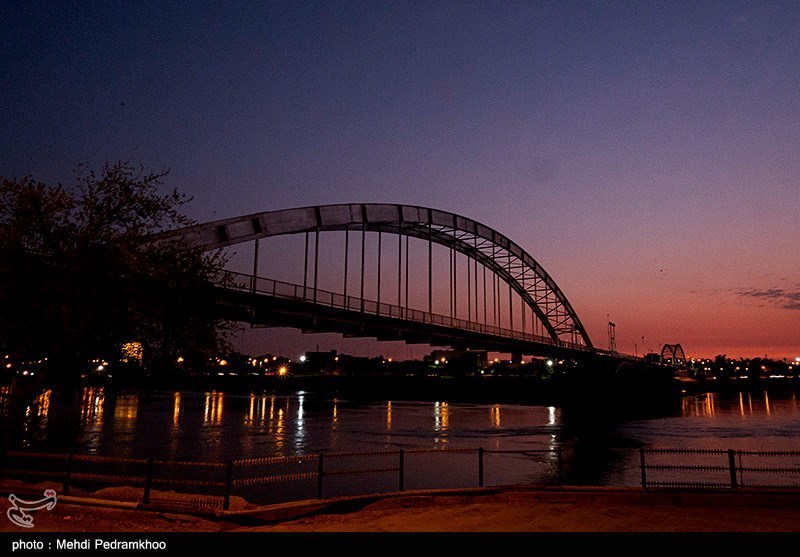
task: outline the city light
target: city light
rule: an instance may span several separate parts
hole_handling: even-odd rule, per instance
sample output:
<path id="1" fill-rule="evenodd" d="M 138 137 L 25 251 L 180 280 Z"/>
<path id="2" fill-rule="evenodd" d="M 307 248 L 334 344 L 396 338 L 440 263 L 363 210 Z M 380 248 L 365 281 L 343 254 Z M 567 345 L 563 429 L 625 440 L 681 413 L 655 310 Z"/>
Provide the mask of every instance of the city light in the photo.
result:
<path id="1" fill-rule="evenodd" d="M 281 366 L 278 370 L 278 372 L 279 376 L 283 376 L 287 375 L 288 371 L 287 367 L 285 366 Z"/>
<path id="2" fill-rule="evenodd" d="M 548 367 L 552 367 L 554 364 L 553 360 L 547 360 L 546 364 Z"/>
<path id="3" fill-rule="evenodd" d="M 177 363 L 182 363 L 184 362 L 184 358 L 181 356 L 179 356 L 176 360 Z"/>
<path id="4" fill-rule="evenodd" d="M 299 357 L 301 363 L 305 362 L 306 361 L 306 357 L 307 356 L 303 355 L 301 357 L 300 355 L 300 359 Z"/>
<path id="5" fill-rule="evenodd" d="M 141 363 L 143 358 L 143 346 L 141 342 L 136 341 L 132 342 L 127 342 L 122 344 L 121 349 L 121 361 L 126 363 L 129 362 L 136 362 Z M 109 365 L 105 361 L 103 365 Z"/>
<path id="6" fill-rule="evenodd" d="M 219 361 L 219 365 L 224 367 L 225 366 L 229 365 L 228 364 L 227 360 L 223 359 L 222 359 L 220 360 Z"/>

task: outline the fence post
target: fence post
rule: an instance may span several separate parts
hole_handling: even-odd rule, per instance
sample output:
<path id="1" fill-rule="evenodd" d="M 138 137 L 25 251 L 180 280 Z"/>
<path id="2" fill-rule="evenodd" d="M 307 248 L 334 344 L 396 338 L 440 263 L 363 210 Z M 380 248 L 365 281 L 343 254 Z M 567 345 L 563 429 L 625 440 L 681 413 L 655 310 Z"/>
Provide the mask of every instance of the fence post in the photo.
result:
<path id="1" fill-rule="evenodd" d="M 728 453 L 728 457 L 730 473 L 730 478 L 731 488 L 737 488 L 738 484 L 736 474 L 735 451 L 729 448 Z"/>
<path id="2" fill-rule="evenodd" d="M 646 488 L 647 486 L 646 470 L 645 457 L 645 449 L 640 447 L 640 458 L 641 478 L 641 482 L 642 488 Z"/>
<path id="3" fill-rule="evenodd" d="M 400 448 L 399 453 L 399 491 L 404 491 L 404 450 Z"/>
<path id="4" fill-rule="evenodd" d="M 323 459 L 324 455 L 320 452 L 318 455 L 318 463 L 317 486 L 317 498 L 322 500 L 323 492 L 323 484 L 324 468 Z"/>
<path id="5" fill-rule="evenodd" d="M 743 477 L 743 473 L 742 454 L 740 451 L 738 454 L 738 469 L 739 481 L 738 486 L 743 487 L 745 486 Z"/>
<path id="6" fill-rule="evenodd" d="M 478 466 L 479 464 L 479 487 L 484 487 L 484 450 L 481 446 L 478 450 L 479 461 Z"/>
<path id="7" fill-rule="evenodd" d="M 145 505 L 150 503 L 150 495 L 152 483 L 153 469 L 154 463 L 152 458 L 148 458 L 146 462 L 145 478 L 143 496 L 142 501 Z"/>
<path id="8" fill-rule="evenodd" d="M 561 446 L 557 446 L 557 482 L 559 485 L 563 483 L 563 467 L 562 450 Z"/>
<path id="9" fill-rule="evenodd" d="M 68 495 L 71 475 L 72 461 L 73 456 L 71 452 L 67 454 L 65 465 L 65 471 L 63 483 L 63 495 Z"/>
<path id="10" fill-rule="evenodd" d="M 223 510 L 228 510 L 230 506 L 230 498 L 232 489 L 233 469 L 234 462 L 232 461 L 228 461 L 226 469 L 225 486 L 224 496 L 223 503 Z"/>

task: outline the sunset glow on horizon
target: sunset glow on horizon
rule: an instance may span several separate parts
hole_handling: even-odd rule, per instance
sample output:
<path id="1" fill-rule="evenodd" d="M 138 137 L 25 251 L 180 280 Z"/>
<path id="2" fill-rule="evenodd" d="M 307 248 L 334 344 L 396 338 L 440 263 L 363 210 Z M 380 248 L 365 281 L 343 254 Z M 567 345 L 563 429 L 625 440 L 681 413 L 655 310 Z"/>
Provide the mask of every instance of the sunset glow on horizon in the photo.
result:
<path id="1" fill-rule="evenodd" d="M 75 1 L 51 3 L 9 2 L 0 15 L 6 46 L 2 59 L 0 176 L 70 183 L 75 164 L 130 160 L 154 170 L 170 168 L 168 183 L 193 197 L 187 213 L 200 222 L 276 209 L 334 203 L 399 203 L 437 208 L 477 220 L 511 238 L 536 258 L 563 290 L 598 348 L 606 348 L 607 321 L 616 323 L 616 348 L 627 353 L 659 352 L 664 343 L 682 343 L 688 357 L 800 357 L 800 65 L 800 6 L 797 2 L 607 3 L 570 2 L 430 3 L 402 2 L 206 3 L 123 3 Z M 366 341 L 327 335 L 303 336 L 297 331 L 255 329 L 244 332 L 243 349 L 291 354 L 310 348 L 356 351 Z M 384 356 L 407 357 L 394 343 Z"/>

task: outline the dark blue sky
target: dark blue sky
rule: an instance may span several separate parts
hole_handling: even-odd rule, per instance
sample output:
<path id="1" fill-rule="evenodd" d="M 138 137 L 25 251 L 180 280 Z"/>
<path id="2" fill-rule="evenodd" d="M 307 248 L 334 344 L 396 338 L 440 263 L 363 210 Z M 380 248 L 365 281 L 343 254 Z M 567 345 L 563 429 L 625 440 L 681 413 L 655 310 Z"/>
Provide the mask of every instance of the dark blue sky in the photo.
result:
<path id="1" fill-rule="evenodd" d="M 0 8 L 0 175 L 67 181 L 76 163 L 128 159 L 152 169 L 171 168 L 169 183 L 194 196 L 190 214 L 203 221 L 269 209 L 324 203 L 374 201 L 428 205 L 472 217 L 500 230 L 529 250 L 559 282 L 597 342 L 605 336 L 606 313 L 616 321 L 618 348 L 628 350 L 644 335 L 655 345 L 681 341 L 691 354 L 800 356 L 800 250 L 797 243 L 800 171 L 800 2 L 785 2 L 113 2 L 6 2 Z"/>

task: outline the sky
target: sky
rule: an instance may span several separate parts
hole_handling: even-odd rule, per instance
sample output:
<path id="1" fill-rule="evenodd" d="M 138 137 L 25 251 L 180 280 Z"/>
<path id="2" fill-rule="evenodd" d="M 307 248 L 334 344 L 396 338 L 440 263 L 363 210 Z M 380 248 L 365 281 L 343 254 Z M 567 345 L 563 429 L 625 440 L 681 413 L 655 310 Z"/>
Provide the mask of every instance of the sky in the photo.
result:
<path id="1" fill-rule="evenodd" d="M 76 165 L 129 159 L 151 170 L 170 169 L 167 183 L 194 197 L 185 211 L 200 222 L 274 209 L 330 203 L 379 202 L 429 206 L 476 219 L 517 241 L 556 279 L 597 345 L 605 348 L 608 320 L 615 321 L 617 349 L 628 352 L 660 349 L 663 343 L 681 343 L 690 357 L 800 357 L 800 44 L 800 2 L 794 1 L 748 2 L 403 2 L 226 2 L 6 1 L 0 7 L 0 176 L 69 182 Z M 349 349 L 332 335 L 302 337 L 295 331 L 258 329 L 241 333 L 242 347 Z"/>

